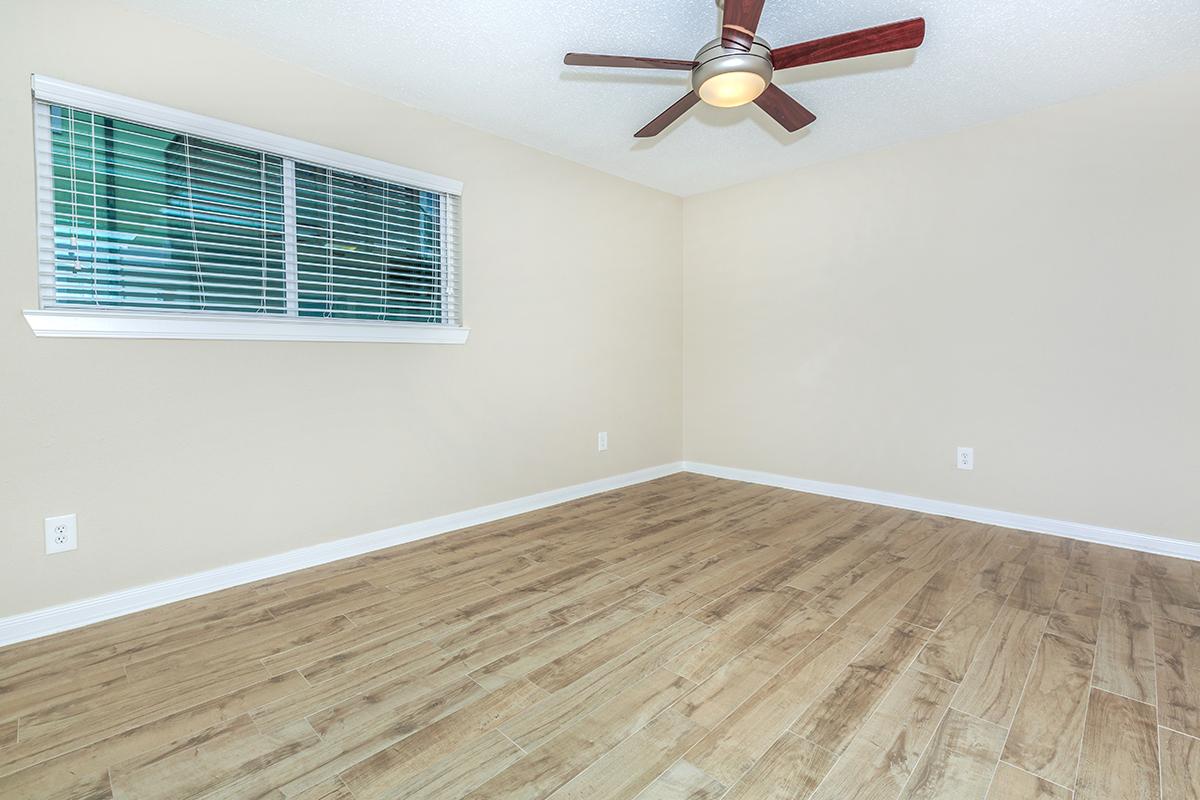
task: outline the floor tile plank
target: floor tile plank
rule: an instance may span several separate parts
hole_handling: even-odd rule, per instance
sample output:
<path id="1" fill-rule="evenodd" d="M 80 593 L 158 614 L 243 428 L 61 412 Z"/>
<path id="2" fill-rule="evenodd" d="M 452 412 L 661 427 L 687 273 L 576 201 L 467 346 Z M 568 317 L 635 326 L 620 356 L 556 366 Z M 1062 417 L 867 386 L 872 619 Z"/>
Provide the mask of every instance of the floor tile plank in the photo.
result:
<path id="1" fill-rule="evenodd" d="M 627 800 L 637 795 L 669 767 L 708 731 L 673 710 L 668 709 L 593 763 L 581 773 L 551 795 L 551 800 Z"/>
<path id="2" fill-rule="evenodd" d="M 725 795 L 726 787 L 687 762 L 680 760 L 673 765 L 636 796 L 635 800 L 717 800 Z"/>
<path id="3" fill-rule="evenodd" d="M 957 683 L 961 682 L 966 675 L 978 649 L 991 627 L 993 621 L 1004 605 L 1005 597 L 989 590 L 964 596 L 946 618 L 916 659 L 916 667 L 929 674 Z"/>
<path id="4" fill-rule="evenodd" d="M 615 699 L 561 729 L 557 734 L 529 749 L 528 753 L 465 796 L 466 800 L 492 800 L 505 797 L 546 798 L 584 771 L 593 763 L 675 703 L 691 686 L 690 682 L 664 669 L 660 669 L 630 686 Z"/>
<path id="5" fill-rule="evenodd" d="M 886 627 L 829 685 L 790 728 L 794 733 L 830 752 L 840 755 L 886 694 L 901 680 L 904 671 L 930 635 L 927 630 L 903 622 Z"/>
<path id="6" fill-rule="evenodd" d="M 1168 729 L 1159 727 L 1159 743 L 1162 766 L 1162 800 L 1200 800 L 1200 740 Z"/>
<path id="7" fill-rule="evenodd" d="M 357 800 L 386 799 L 394 796 L 394 787 L 460 747 L 497 728 L 504 722 L 544 696 L 545 691 L 524 679 L 515 681 L 463 706 L 339 774 Z"/>
<path id="8" fill-rule="evenodd" d="M 986 636 L 982 641 L 951 706 L 996 724 L 1008 727 L 1015 713 L 1048 618 L 1010 604 L 1006 604 L 1000 611 Z"/>
<path id="9" fill-rule="evenodd" d="M 983 800 L 987 793 L 998 764 L 1005 733 L 1002 727 L 970 716 L 951 708 L 946 714 L 935 736 L 901 794 L 902 800 Z"/>
<path id="10" fill-rule="evenodd" d="M 1103 594 L 1080 591 L 1064 588 L 1057 598 L 1048 625 L 1048 630 L 1060 636 L 1091 645 L 1096 644 L 1103 600 Z M 1102 591 L 1102 587 L 1091 587 L 1098 589 Z"/>
<path id="11" fill-rule="evenodd" d="M 1159 724 L 1192 736 L 1200 737 L 1200 627 L 1190 625 L 1159 617 L 1154 620 L 1153 634 L 1156 651 L 1157 700 Z M 1137 648 L 1139 685 L 1149 682 L 1144 673 L 1143 648 Z"/>
<path id="12" fill-rule="evenodd" d="M 917 671 L 908 671 L 851 742 L 817 792 L 816 800 L 893 800 L 898 797 L 932 738 L 945 714 L 955 690 L 954 684 Z"/>
<path id="13" fill-rule="evenodd" d="M 1064 787 L 1045 780 L 1006 763 L 1002 762 L 997 770 L 986 800 L 1072 800 L 1072 791 Z"/>
<path id="14" fill-rule="evenodd" d="M 751 769 L 730 791 L 722 800 L 808 800 L 836 761 L 834 754 L 791 733 L 786 733 L 776 741 Z"/>
<path id="15" fill-rule="evenodd" d="M 1009 603 L 1024 610 L 1037 615 L 1048 616 L 1052 611 L 1062 583 L 1068 568 L 1068 561 L 1050 555 L 1031 559 L 1026 563 L 1021 575 L 1009 598 Z"/>
<path id="16" fill-rule="evenodd" d="M 1098 625 L 1094 685 L 1103 690 L 1126 696 L 1144 703 L 1154 703 L 1156 694 L 1155 679 L 1155 647 L 1154 632 L 1149 617 L 1138 604 L 1106 597 L 1102 602 L 1102 610 Z"/>
<path id="17" fill-rule="evenodd" d="M 858 653 L 858 645 L 825 633 L 782 667 L 780 671 L 729 715 L 718 723 L 707 736 L 686 755 L 687 760 L 722 783 L 731 786 L 737 782 L 820 694 L 821 690 Z"/>
<path id="18" fill-rule="evenodd" d="M 1004 760 L 1024 770 L 1064 786 L 1073 786 L 1083 734 L 1094 656 L 1093 649 L 1085 645 L 1047 633 L 1042 639 L 1035 661 L 1003 751 Z"/>
<path id="19" fill-rule="evenodd" d="M 1157 800 L 1160 796 L 1158 738 L 1154 707 L 1131 699 L 1094 688 L 1091 692 L 1076 787 L 1076 800 Z"/>

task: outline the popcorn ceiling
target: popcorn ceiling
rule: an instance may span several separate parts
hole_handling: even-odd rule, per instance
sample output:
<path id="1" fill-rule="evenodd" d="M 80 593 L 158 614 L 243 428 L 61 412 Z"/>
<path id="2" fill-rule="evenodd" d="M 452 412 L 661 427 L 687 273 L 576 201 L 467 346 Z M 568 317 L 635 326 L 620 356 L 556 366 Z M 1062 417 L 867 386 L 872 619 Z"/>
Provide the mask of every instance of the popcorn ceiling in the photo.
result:
<path id="1" fill-rule="evenodd" d="M 937 135 L 1200 64 L 1200 1 L 1188 0 L 767 0 L 759 31 L 774 47 L 915 16 L 928 19 L 927 42 L 916 54 L 892 54 L 777 73 L 777 83 L 817 114 L 817 122 L 797 136 L 784 133 L 757 108 L 715 109 L 699 105 L 656 140 L 635 142 L 632 133 L 688 91 L 688 73 L 570 68 L 560 63 L 567 50 L 689 59 L 702 44 L 716 35 L 718 10 L 713 0 L 443 0 L 432 4 L 388 0 L 125 0 L 126 4 L 244 44 L 322 74 L 548 152 L 678 195 L 694 194 L 905 141 Z"/>

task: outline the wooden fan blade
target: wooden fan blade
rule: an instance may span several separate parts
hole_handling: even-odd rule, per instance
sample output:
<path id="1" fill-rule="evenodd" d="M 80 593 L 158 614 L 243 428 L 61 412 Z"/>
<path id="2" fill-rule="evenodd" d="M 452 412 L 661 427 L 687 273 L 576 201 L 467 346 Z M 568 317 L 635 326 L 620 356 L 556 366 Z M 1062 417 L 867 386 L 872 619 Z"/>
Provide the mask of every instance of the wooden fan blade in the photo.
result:
<path id="1" fill-rule="evenodd" d="M 814 114 L 775 85 L 771 83 L 764 92 L 754 102 L 773 118 L 784 128 L 790 132 L 794 132 L 814 122 L 816 118 Z"/>
<path id="2" fill-rule="evenodd" d="M 693 91 L 686 95 L 663 112 L 635 134 L 635 138 L 648 138 L 656 136 L 662 132 L 700 100 L 699 95 Z"/>
<path id="3" fill-rule="evenodd" d="M 643 68 L 691 71 L 696 65 L 696 61 L 645 57 L 621 56 L 575 53 L 568 53 L 563 60 L 565 64 L 575 66 Z"/>
<path id="4" fill-rule="evenodd" d="M 775 49 L 771 55 L 776 70 L 913 48 L 922 45 L 925 33 L 925 21 L 922 17 L 879 26 Z"/>
<path id="5" fill-rule="evenodd" d="M 749 51 L 759 23 L 765 0 L 725 0 L 722 24 L 722 41 L 725 46 Z"/>

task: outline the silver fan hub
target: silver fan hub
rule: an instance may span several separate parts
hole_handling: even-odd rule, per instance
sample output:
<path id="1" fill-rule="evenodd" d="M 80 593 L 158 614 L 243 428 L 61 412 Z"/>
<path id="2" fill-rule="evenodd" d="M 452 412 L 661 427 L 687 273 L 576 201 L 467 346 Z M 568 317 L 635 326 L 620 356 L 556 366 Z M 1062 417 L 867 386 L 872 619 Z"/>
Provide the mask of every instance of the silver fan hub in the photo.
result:
<path id="1" fill-rule="evenodd" d="M 693 88 L 704 102 L 719 107 L 735 107 L 754 101 L 772 81 L 773 73 L 770 47 L 762 38 L 756 36 L 749 52 L 724 46 L 721 38 L 714 39 L 701 48 L 694 59 L 697 63 L 691 74 Z"/>

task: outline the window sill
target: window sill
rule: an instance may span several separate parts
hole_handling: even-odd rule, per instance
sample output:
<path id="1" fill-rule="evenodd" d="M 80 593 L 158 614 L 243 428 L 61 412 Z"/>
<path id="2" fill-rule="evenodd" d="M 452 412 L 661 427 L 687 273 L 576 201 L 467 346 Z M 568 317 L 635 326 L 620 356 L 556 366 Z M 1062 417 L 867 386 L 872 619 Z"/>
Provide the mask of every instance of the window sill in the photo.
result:
<path id="1" fill-rule="evenodd" d="M 47 310 L 26 310 L 23 315 L 36 335 L 51 337 L 169 339 L 283 341 L 315 341 L 462 344 L 468 339 L 469 328 L 409 323 L 378 323 L 343 320 L 317 320 L 286 318 L 261 318 L 237 315 L 182 314 L 94 311 L 58 308 Z"/>

